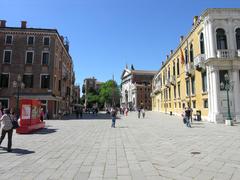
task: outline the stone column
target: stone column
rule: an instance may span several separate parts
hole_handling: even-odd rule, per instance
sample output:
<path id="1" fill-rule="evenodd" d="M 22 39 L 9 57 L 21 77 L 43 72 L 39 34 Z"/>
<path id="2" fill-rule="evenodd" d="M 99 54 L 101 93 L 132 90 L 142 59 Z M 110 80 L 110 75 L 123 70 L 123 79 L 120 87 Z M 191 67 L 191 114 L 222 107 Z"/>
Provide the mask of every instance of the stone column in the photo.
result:
<path id="1" fill-rule="evenodd" d="M 219 122 L 223 122 L 223 117 L 220 111 L 220 104 L 219 93 L 220 89 L 219 85 L 220 87 L 219 78 L 219 73 L 218 69 L 213 68 L 211 73 L 212 79 L 212 94 L 211 98 L 213 99 L 212 104 L 213 110 L 212 108 L 213 114 L 212 112 L 213 116 L 213 122 L 217 123 Z"/>
<path id="2" fill-rule="evenodd" d="M 233 94 L 232 92 L 233 97 L 232 99 L 234 102 L 234 108 L 236 121 L 240 122 L 240 98 L 239 94 L 240 92 L 239 77 L 239 69 L 234 69 L 233 72 Z"/>
<path id="3" fill-rule="evenodd" d="M 208 27 L 209 43 L 209 50 L 210 50 L 208 58 L 209 57 L 216 57 L 216 47 L 215 43 L 216 44 L 214 36 L 215 36 L 215 32 L 213 30 L 213 20 L 211 20 L 209 19 Z"/>

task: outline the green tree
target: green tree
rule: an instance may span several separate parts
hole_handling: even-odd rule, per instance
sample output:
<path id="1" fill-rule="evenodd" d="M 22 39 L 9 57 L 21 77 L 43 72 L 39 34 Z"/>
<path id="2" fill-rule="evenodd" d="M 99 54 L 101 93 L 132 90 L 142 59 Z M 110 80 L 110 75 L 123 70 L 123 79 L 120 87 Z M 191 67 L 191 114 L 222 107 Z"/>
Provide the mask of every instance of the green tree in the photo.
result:
<path id="1" fill-rule="evenodd" d="M 99 102 L 102 104 L 107 104 L 112 106 L 116 106 L 119 105 L 120 97 L 120 91 L 118 86 L 116 82 L 112 80 L 108 80 L 108 81 L 104 83 L 100 86 L 99 93 Z"/>

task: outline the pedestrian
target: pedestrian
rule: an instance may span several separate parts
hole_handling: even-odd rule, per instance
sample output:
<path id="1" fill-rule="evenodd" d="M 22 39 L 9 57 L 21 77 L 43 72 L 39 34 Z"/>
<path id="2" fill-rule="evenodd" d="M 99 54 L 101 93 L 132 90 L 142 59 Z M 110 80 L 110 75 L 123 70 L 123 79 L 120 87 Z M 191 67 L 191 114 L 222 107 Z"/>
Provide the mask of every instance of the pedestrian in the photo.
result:
<path id="1" fill-rule="evenodd" d="M 139 107 L 138 109 L 138 118 L 140 118 L 141 113 L 141 109 Z"/>
<path id="2" fill-rule="evenodd" d="M 191 126 L 190 121 L 191 115 L 191 111 L 190 107 L 186 108 L 185 109 L 185 116 L 186 126 L 190 128 Z"/>
<path id="3" fill-rule="evenodd" d="M 41 108 L 40 116 L 40 120 L 43 121 L 45 114 L 43 108 Z"/>
<path id="4" fill-rule="evenodd" d="M 4 115 L 0 118 L 1 126 L 2 124 L 2 129 L 0 141 L 0 146 L 5 137 L 6 133 L 8 134 L 8 144 L 7 151 L 10 152 L 12 151 L 11 146 L 12 148 L 12 139 L 13 129 L 12 120 L 10 116 L 10 110 L 8 109 L 4 109 Z"/>
<path id="5" fill-rule="evenodd" d="M 83 110 L 80 106 L 79 112 L 80 114 L 80 118 L 82 118 L 83 114 Z"/>
<path id="6" fill-rule="evenodd" d="M 76 113 L 76 118 L 79 119 L 79 108 L 77 106 L 75 111 Z"/>
<path id="7" fill-rule="evenodd" d="M 142 117 L 145 118 L 145 111 L 143 107 L 141 111 L 142 113 Z"/>
<path id="8" fill-rule="evenodd" d="M 111 112 L 112 122 L 112 126 L 110 127 L 115 128 L 116 117 L 117 113 L 116 109 L 113 107 L 112 109 L 111 107 Z"/>
<path id="9" fill-rule="evenodd" d="M 128 116 L 128 108 L 126 108 L 125 111 L 125 115 Z"/>

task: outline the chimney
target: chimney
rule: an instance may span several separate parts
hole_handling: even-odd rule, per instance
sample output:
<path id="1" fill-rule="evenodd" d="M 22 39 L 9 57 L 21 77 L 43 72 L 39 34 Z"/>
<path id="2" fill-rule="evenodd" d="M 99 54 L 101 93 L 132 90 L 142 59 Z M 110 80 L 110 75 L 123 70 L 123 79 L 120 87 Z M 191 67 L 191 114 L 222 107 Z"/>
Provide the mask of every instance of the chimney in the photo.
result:
<path id="1" fill-rule="evenodd" d="M 194 16 L 193 23 L 193 25 L 197 24 L 198 20 L 198 16 Z"/>
<path id="2" fill-rule="evenodd" d="M 26 29 L 27 27 L 27 21 L 21 21 L 21 28 Z"/>
<path id="3" fill-rule="evenodd" d="M 170 53 L 171 56 L 173 54 L 173 50 L 171 50 Z"/>
<path id="4" fill-rule="evenodd" d="M 169 59 L 169 55 L 166 55 L 166 58 Z"/>
<path id="5" fill-rule="evenodd" d="M 162 61 L 162 67 L 164 65 L 164 61 Z"/>
<path id="6" fill-rule="evenodd" d="M 0 20 L 0 27 L 4 27 L 2 28 L 6 27 L 6 20 Z"/>
<path id="7" fill-rule="evenodd" d="M 184 36 L 180 36 L 180 43 L 184 40 Z"/>

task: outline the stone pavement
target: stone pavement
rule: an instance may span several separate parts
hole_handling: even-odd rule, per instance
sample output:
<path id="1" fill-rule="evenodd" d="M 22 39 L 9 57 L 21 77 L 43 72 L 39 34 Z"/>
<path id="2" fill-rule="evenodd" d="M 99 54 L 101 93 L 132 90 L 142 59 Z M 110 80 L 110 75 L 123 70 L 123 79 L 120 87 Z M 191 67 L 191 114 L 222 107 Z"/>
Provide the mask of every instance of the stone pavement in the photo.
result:
<path id="1" fill-rule="evenodd" d="M 2 148 L 0 148 L 0 179 L 27 179 L 36 179 L 43 180 L 47 179 L 66 180 L 70 179 L 83 180 L 150 180 L 173 179 L 183 180 L 194 179 L 205 180 L 210 179 L 223 180 L 227 179 L 240 180 L 240 125 L 230 127 L 222 124 L 213 124 L 201 122 L 195 122 L 192 129 L 184 126 L 180 117 L 172 116 L 154 112 L 146 112 L 146 119 L 137 119 L 137 113 L 133 112 L 127 117 L 123 117 L 117 121 L 115 129 L 110 127 L 111 123 L 110 119 L 103 117 L 103 119 L 69 120 L 46 120 L 47 128 L 33 134 L 25 135 L 19 135 L 14 133 L 13 140 L 13 153 L 8 153 Z M 6 138 L 1 146 L 6 147 Z"/>

